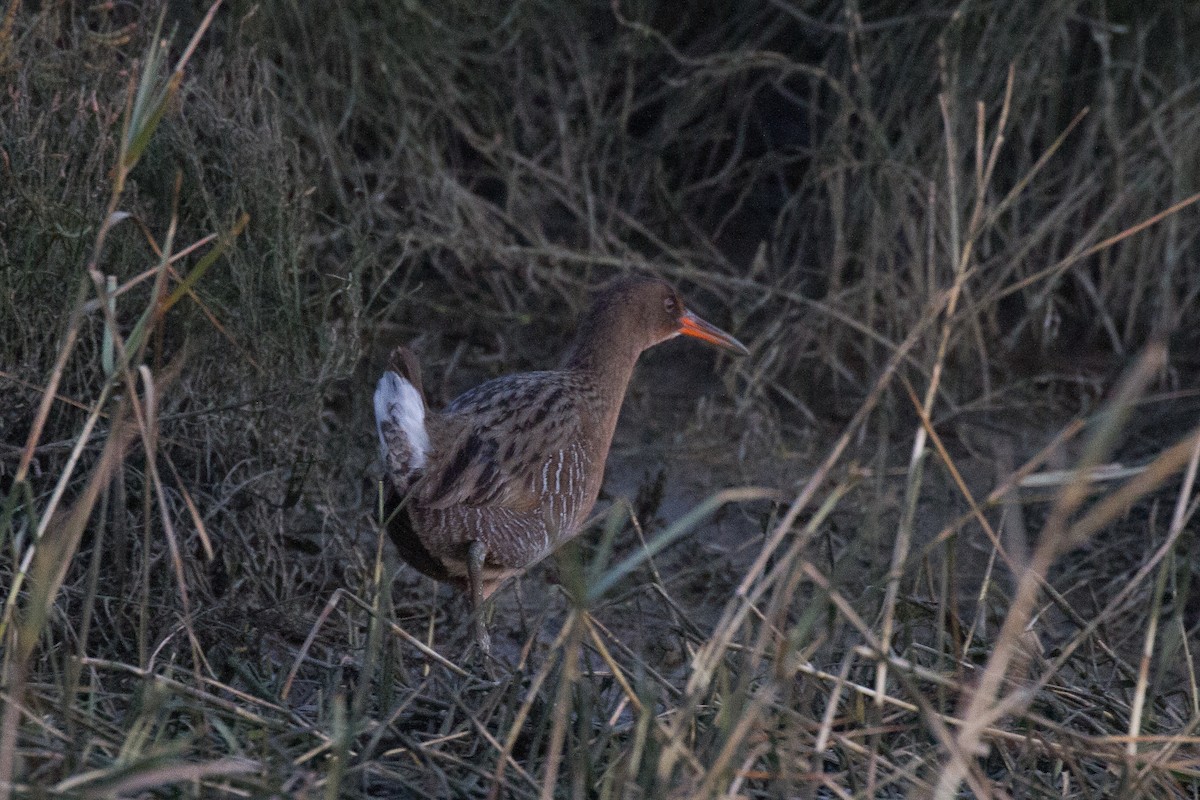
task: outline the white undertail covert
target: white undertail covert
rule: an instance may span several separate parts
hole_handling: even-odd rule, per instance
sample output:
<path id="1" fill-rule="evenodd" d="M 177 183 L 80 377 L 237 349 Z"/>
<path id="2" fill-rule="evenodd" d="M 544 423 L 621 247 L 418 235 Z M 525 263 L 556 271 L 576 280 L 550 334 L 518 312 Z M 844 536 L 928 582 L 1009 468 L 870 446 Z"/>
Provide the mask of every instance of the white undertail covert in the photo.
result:
<path id="1" fill-rule="evenodd" d="M 401 435 L 408 451 L 407 458 L 401 458 L 408 470 L 418 470 L 425 466 L 430 448 L 430 441 L 425 425 L 425 407 L 422 397 L 413 384 L 393 371 L 386 371 L 379 380 L 374 396 L 374 405 L 382 458 L 385 464 L 390 466 L 397 455 L 396 428 Z"/>

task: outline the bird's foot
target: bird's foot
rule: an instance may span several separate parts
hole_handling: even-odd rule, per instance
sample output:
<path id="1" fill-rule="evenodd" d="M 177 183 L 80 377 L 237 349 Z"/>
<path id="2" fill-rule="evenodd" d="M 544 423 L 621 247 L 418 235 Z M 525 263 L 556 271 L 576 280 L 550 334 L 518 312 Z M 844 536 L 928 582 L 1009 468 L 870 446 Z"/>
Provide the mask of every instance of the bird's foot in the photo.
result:
<path id="1" fill-rule="evenodd" d="M 461 663 L 476 679 L 494 682 L 498 680 L 500 674 L 497 670 L 498 662 L 491 652 L 491 641 L 489 633 L 481 621 L 476 620 L 472 626 L 473 630 L 462 656 Z"/>
<path id="2" fill-rule="evenodd" d="M 481 653 L 485 658 L 490 657 L 491 653 L 491 642 L 490 635 L 484 622 L 481 616 L 477 614 L 474 624 L 474 635 L 475 643 Z"/>

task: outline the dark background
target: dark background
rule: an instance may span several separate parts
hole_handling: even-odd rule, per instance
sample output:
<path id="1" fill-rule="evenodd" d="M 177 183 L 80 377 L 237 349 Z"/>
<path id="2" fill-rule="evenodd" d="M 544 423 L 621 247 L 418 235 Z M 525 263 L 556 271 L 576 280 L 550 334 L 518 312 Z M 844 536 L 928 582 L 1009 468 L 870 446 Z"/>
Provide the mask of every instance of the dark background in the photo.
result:
<path id="1" fill-rule="evenodd" d="M 1076 419 L 1085 424 L 1037 468 L 1068 468 L 1082 459 L 1144 466 L 1195 425 L 1198 144 L 1200 141 L 1198 6 L 1185 2 L 227 2 L 217 11 L 114 207 L 131 215 L 105 232 L 124 125 L 136 85 L 162 85 L 207 11 L 207 5 L 10 3 L 0 26 L 0 585 L 7 619 L 29 622 L 33 602 L 18 573 L 41 524 L 83 496 L 128 388 L 103 394 L 106 321 L 86 276 L 89 264 L 121 286 L 173 253 L 248 222 L 196 284 L 156 325 L 139 362 L 158 375 L 178 371 L 156 396 L 158 438 L 131 447 L 98 496 L 28 660 L 27 718 L 3 746 L 23 750 L 14 773 L 21 786 L 70 786 L 72 776 L 99 770 L 88 787 L 148 773 L 159 797 L 174 783 L 154 771 L 234 757 L 254 764 L 247 776 L 191 784 L 179 795 L 216 796 L 220 780 L 259 796 L 482 796 L 504 762 L 506 797 L 536 795 L 541 781 L 557 779 L 563 795 L 795 797 L 824 781 L 853 796 L 923 796 L 946 750 L 933 713 L 956 710 L 1009 612 L 1019 568 L 992 561 L 996 551 L 970 511 Z M 500 596 L 493 621 L 508 668 L 484 685 L 429 665 L 387 620 L 457 659 L 466 607 L 407 568 L 376 567 L 378 468 L 369 397 L 387 351 L 411 344 L 433 405 L 504 372 L 553 367 L 592 288 L 625 271 L 657 273 L 750 347 L 743 361 L 674 342 L 648 354 L 631 389 L 610 465 L 605 498 L 635 512 L 616 538 L 619 557 L 670 526 L 714 490 L 750 483 L 782 490 L 783 502 L 731 506 L 587 610 L 613 631 L 609 657 L 571 632 L 582 615 L 558 583 L 595 555 L 600 532 L 585 536 L 565 567 L 540 566 Z M 1196 791 L 1194 563 L 1187 525 L 1169 525 L 1182 488 L 1173 477 L 1081 547 L 1056 558 L 1033 638 L 1011 677 L 1054 676 L 998 726 L 1037 732 L 1026 742 L 996 737 L 977 778 L 1014 796 L 1191 796 Z M 909 705 L 863 706 L 865 693 L 833 692 L 841 664 L 851 682 L 874 686 L 875 662 L 854 655 L 869 638 L 799 566 L 818 566 L 890 651 L 947 678 L 895 677 L 888 690 Z M 997 501 L 981 512 L 1020 556 L 1038 543 L 1062 482 Z M 764 611 L 735 622 L 735 588 L 813 473 L 820 486 L 769 563 L 786 566 L 761 587 Z M 1150 342 L 1167 350 L 1126 416 L 1095 416 Z M 1123 759 L 1128 728 L 1180 737 L 1144 775 Z M 151 276 L 114 300 L 114 323 L 123 337 L 154 301 Z M 923 399 L 940 449 L 915 466 L 911 452 Z M 174 261 L 168 292 L 214 244 Z M 38 428 L 42 388 L 59 376 L 58 399 Z M 1139 659 L 1151 619 L 1150 685 L 1138 684 Z M 310 631 L 317 631 L 286 700 L 282 689 Z M 814 738 L 830 705 L 839 710 L 817 757 Z M 912 534 L 887 594 L 894 541 Z M 144 75 L 154 41 L 166 38 L 165 62 Z M 824 472 L 817 469 L 846 432 L 849 444 Z M 617 657 L 637 692 L 608 676 Z M 154 673 L 195 690 L 154 689 Z"/>

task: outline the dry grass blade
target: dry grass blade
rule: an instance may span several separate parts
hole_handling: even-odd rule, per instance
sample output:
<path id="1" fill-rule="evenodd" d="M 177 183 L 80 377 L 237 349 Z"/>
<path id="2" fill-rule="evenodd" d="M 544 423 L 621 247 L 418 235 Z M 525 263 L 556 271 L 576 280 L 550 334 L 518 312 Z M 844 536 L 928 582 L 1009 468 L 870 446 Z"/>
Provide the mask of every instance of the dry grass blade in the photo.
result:
<path id="1" fill-rule="evenodd" d="M 54 791 L 71 794 L 85 798 L 99 798 L 135 794 L 145 789 L 182 784 L 198 784 L 209 779 L 247 774 L 260 770 L 260 764 L 244 759 L 226 758 L 207 763 L 195 764 L 183 764 L 171 763 L 159 765 L 152 758 L 148 763 L 128 766 L 118 771 L 98 771 L 77 776 L 54 787 Z"/>
<path id="2" fill-rule="evenodd" d="M 1093 507 L 1076 522 L 1072 524 L 1067 534 L 1066 547 L 1074 547 L 1086 541 L 1125 512 L 1140 498 L 1144 497 L 1173 477 L 1190 462 L 1194 450 L 1200 440 L 1200 429 L 1198 429 L 1163 452 L 1143 468 L 1129 481 Z M 1080 486 L 1084 481 L 1077 481 L 1071 485 Z"/>
<path id="3" fill-rule="evenodd" d="M 695 529 L 697 525 L 723 506 L 727 504 L 774 498 L 778 495 L 774 490 L 755 487 L 744 487 L 721 490 L 701 503 L 637 551 L 596 578 L 588 587 L 584 600 L 587 605 L 593 605 L 619 582 L 647 561 L 670 545 Z"/>
<path id="4" fill-rule="evenodd" d="M 1027 287 L 1041 282 L 1053 276 L 1064 272 L 1080 261 L 1110 248 L 1121 241 L 1157 224 L 1167 218 L 1200 201 L 1200 191 L 1145 219 L 1126 229 L 1082 250 L 1043 270 L 1032 274 L 1006 288 L 1005 294 L 1015 293 Z"/>

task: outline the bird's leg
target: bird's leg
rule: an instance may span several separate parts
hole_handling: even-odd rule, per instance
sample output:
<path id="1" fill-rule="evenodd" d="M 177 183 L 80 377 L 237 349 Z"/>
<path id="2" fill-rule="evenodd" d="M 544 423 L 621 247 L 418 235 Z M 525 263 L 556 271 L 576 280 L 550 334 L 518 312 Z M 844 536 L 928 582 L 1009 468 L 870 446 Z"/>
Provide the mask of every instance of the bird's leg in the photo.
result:
<path id="1" fill-rule="evenodd" d="M 486 545 L 479 541 L 473 541 L 469 547 L 468 552 L 467 564 L 470 599 L 474 618 L 475 638 L 482 652 L 486 657 L 490 652 L 490 639 L 482 613 L 483 597 L 483 569 L 487 551 Z"/>

